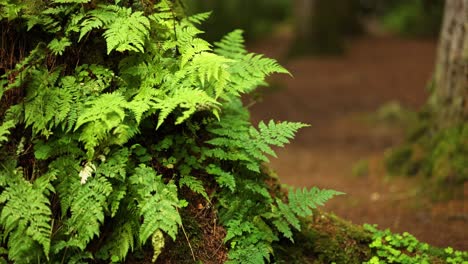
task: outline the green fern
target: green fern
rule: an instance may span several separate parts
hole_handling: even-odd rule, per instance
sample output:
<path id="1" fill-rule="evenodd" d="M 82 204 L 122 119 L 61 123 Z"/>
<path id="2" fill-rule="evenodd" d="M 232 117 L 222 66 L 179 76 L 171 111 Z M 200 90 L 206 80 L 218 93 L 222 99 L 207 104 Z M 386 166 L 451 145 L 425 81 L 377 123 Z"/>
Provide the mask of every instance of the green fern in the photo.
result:
<path id="1" fill-rule="evenodd" d="M 175 43 L 179 49 L 182 54 L 181 57 L 181 61 L 180 65 L 182 69 L 191 59 L 192 59 L 198 54 L 211 51 L 211 45 L 206 41 L 200 38 L 195 37 L 199 34 L 203 32 L 188 24 L 187 26 L 180 28 L 177 32 L 177 40 Z"/>
<path id="2" fill-rule="evenodd" d="M 171 238 L 175 239 L 178 229 L 178 227 L 181 223 L 181 219 L 177 209 L 180 208 L 180 203 L 177 197 L 177 187 L 173 184 L 164 184 L 160 176 L 157 176 L 155 172 L 150 168 L 142 165 L 141 164 L 129 178 L 133 192 L 139 195 L 139 215 L 144 219 L 140 228 L 139 237 L 141 243 L 146 242 L 151 235 L 160 229 L 167 233 Z"/>
<path id="3" fill-rule="evenodd" d="M 102 6 L 98 9 L 90 12 L 90 17 L 83 22 L 79 39 L 94 29 L 103 27 L 105 31 L 103 35 L 107 43 L 107 54 L 114 50 L 121 52 L 126 51 L 144 52 L 144 47 L 147 36 L 148 38 L 150 24 L 149 20 L 141 11 L 132 12 L 131 8 L 124 8 L 112 5 Z"/>
<path id="4" fill-rule="evenodd" d="M 152 240 L 154 262 L 163 249 L 166 237 L 176 240 L 182 221 L 181 215 L 192 214 L 183 206 L 194 202 L 194 192 L 215 205 L 206 207 L 227 230 L 225 241 L 229 248 L 229 263 L 263 263 L 273 256 L 273 244 L 282 236 L 293 240 L 292 229 L 299 229 L 299 218 L 310 214 L 312 209 L 338 192 L 314 190 L 290 192 L 287 200 L 270 187 L 271 178 L 262 171 L 270 155 L 275 157 L 274 146 L 284 146 L 304 124 L 289 122 L 260 122 L 257 128 L 251 125 L 248 110 L 243 106 L 240 96 L 265 83 L 264 78 L 275 72 L 288 73 L 276 61 L 246 51 L 241 31 L 235 30 L 213 46 L 202 38 L 196 25 L 208 18 L 209 12 L 187 17 L 179 1 L 115 1 L 112 5 L 105 1 L 71 0 L 30 1 L 26 4 L 9 1 L 0 4 L 0 18 L 11 32 L 31 36 L 31 45 L 14 49 L 12 61 L 19 62 L 0 77 L 0 98 L 9 104 L 0 117 L 0 182 L 0 254 L 8 255 L 8 261 L 18 263 L 86 263 L 95 259 L 122 263 L 130 253 L 141 249 Z M 28 29 L 42 34 L 28 34 Z M 5 19 L 16 20 L 10 24 Z"/>
<path id="5" fill-rule="evenodd" d="M 104 210 L 107 205 L 106 201 L 112 192 L 112 187 L 109 181 L 102 177 L 98 176 L 90 179 L 83 185 L 76 179 L 75 187 L 76 193 L 74 193 L 75 197 L 72 198 L 70 208 L 71 217 L 67 220 L 65 224 L 67 227 L 65 233 L 69 238 L 66 244 L 67 247 L 75 247 L 84 250 L 92 238 L 99 235 L 100 227 L 104 222 L 105 217 Z"/>
<path id="6" fill-rule="evenodd" d="M 22 263 L 32 262 L 42 256 L 37 253 L 39 252 L 30 251 L 31 247 L 41 246 L 44 255 L 48 257 L 50 249 L 51 229 L 51 212 L 49 199 L 43 193 L 44 190 L 37 186 L 20 179 L 6 188 L 0 195 L 0 204 L 4 205 L 1 210 L 0 219 L 4 232 L 4 237 L 8 239 L 8 250 L 9 259 Z"/>
<path id="7" fill-rule="evenodd" d="M 236 189 L 236 185 L 235 176 L 231 173 L 225 171 L 221 168 L 213 164 L 211 164 L 207 166 L 206 171 L 208 173 L 215 176 L 215 180 L 219 185 L 219 186 L 228 188 L 229 190 L 233 191 Z"/>
<path id="8" fill-rule="evenodd" d="M 192 15 L 186 18 L 186 20 L 194 24 L 201 24 L 205 21 L 211 16 L 212 12 L 202 12 L 204 13 L 200 13 Z"/>
<path id="9" fill-rule="evenodd" d="M 177 108 L 179 108 L 182 110 L 182 114 L 177 117 L 175 124 L 179 124 L 186 120 L 194 113 L 198 110 L 203 109 L 210 109 L 214 108 L 218 105 L 217 101 L 209 96 L 203 91 L 195 89 L 185 88 L 178 89 L 172 94 L 164 98 L 159 99 L 155 108 L 160 110 L 158 119 L 157 128 L 159 128 L 167 117 Z"/>
<path id="10" fill-rule="evenodd" d="M 273 223 L 279 232 L 285 237 L 294 242 L 292 231 L 290 227 L 300 230 L 300 221 L 298 217 L 306 217 L 311 216 L 314 212 L 310 209 L 314 209 L 318 206 L 321 206 L 334 196 L 344 194 L 333 190 L 321 190 L 315 187 L 308 190 L 305 188 L 295 190 L 291 188 L 288 194 L 288 204 L 286 204 L 280 199 L 275 199 L 275 206 L 273 206 L 272 214 L 267 214 L 267 218 L 274 219 Z"/>
<path id="11" fill-rule="evenodd" d="M 126 111 L 127 102 L 121 94 L 117 93 L 112 93 L 110 94 L 103 94 L 95 99 L 84 104 L 84 110 L 80 113 L 75 125 L 74 131 L 76 131 L 83 126 L 80 138 L 80 141 L 84 142 L 85 148 L 88 152 L 88 158 L 92 158 L 94 154 L 94 149 L 101 142 L 108 137 L 112 130 L 114 135 L 119 134 L 126 133 L 126 129 L 121 127 L 123 121 L 126 116 Z"/>
<path id="12" fill-rule="evenodd" d="M 105 31 L 104 36 L 106 38 L 108 54 L 114 49 L 117 51 L 122 52 L 127 50 L 130 51 L 144 52 L 144 44 L 149 33 L 149 20 L 143 14 L 143 12 L 133 12 L 133 14 L 129 8 L 118 13 L 118 18 L 113 23 L 106 26 L 107 30 Z"/>
<path id="13" fill-rule="evenodd" d="M 97 254 L 97 257 L 101 259 L 109 259 L 113 262 L 120 262 L 124 261 L 128 253 L 132 251 L 136 243 L 135 240 L 135 230 L 138 225 L 137 221 L 122 221 L 115 225 L 114 231 L 105 244 Z"/>
<path id="14" fill-rule="evenodd" d="M 337 195 L 345 194 L 334 190 L 321 190 L 316 187 L 312 187 L 309 191 L 305 188 L 295 190 L 291 189 L 288 194 L 288 203 L 292 210 L 297 216 L 304 217 L 312 215 L 312 209 L 314 209 L 318 206 L 323 206 L 325 202 L 329 200 L 333 197 Z"/>
<path id="15" fill-rule="evenodd" d="M 16 124 L 14 120 L 9 120 L 5 122 L 0 126 L 0 147 L 2 144 L 2 142 L 4 142 L 8 140 L 8 137 L 7 137 L 10 133 L 10 129 L 14 128 Z"/>
<path id="16" fill-rule="evenodd" d="M 218 136 L 206 142 L 219 148 L 206 151 L 206 155 L 222 159 L 244 161 L 249 169 L 253 171 L 260 172 L 259 162 L 268 162 L 268 158 L 265 154 L 276 156 L 270 145 L 277 146 L 282 146 L 290 140 L 298 129 L 308 126 L 306 124 L 289 122 L 276 123 L 271 120 L 267 126 L 261 121 L 258 130 L 250 126 L 247 121 L 235 116 L 226 116 L 218 125 L 209 130 L 209 131 Z"/>
<path id="17" fill-rule="evenodd" d="M 225 35 L 220 41 L 215 43 L 216 48 L 215 51 L 218 54 L 227 58 L 234 59 L 234 60 L 238 59 L 242 59 L 247 53 L 244 43 L 243 32 L 242 30 L 237 29 L 228 34 Z"/>
<path id="18" fill-rule="evenodd" d="M 68 47 L 72 44 L 70 40 L 69 39 L 65 37 L 66 38 L 56 39 L 52 40 L 48 45 L 48 47 L 52 52 L 55 55 L 62 55 L 67 47 Z"/>
<path id="19" fill-rule="evenodd" d="M 229 70 L 231 78 L 230 91 L 233 94 L 250 92 L 257 87 L 261 85 L 266 85 L 264 78 L 273 73 L 289 73 L 286 69 L 279 65 L 276 60 L 264 57 L 260 55 L 249 53 L 245 50 L 244 43 L 241 30 L 236 30 L 226 35 L 220 42 L 215 43 L 216 46 L 215 53 L 236 61 L 238 63 L 233 63 Z"/>
<path id="20" fill-rule="evenodd" d="M 203 182 L 192 176 L 184 176 L 180 179 L 179 183 L 181 187 L 184 186 L 185 186 L 194 192 L 199 194 L 203 196 L 206 200 L 209 200 L 208 194 L 207 194 L 204 185 L 203 187 Z"/>
<path id="21" fill-rule="evenodd" d="M 275 152 L 268 146 L 270 145 L 282 147 L 286 144 L 293 138 L 295 134 L 300 128 L 307 127 L 308 125 L 302 123 L 288 122 L 282 122 L 276 123 L 273 121 L 271 119 L 267 126 L 262 122 L 259 123 L 259 131 L 252 127 L 251 126 L 249 131 L 251 139 L 253 139 L 250 146 L 248 146 L 247 150 L 251 155 L 260 160 L 267 161 L 267 158 L 261 153 L 265 153 L 270 155 L 276 157 Z"/>

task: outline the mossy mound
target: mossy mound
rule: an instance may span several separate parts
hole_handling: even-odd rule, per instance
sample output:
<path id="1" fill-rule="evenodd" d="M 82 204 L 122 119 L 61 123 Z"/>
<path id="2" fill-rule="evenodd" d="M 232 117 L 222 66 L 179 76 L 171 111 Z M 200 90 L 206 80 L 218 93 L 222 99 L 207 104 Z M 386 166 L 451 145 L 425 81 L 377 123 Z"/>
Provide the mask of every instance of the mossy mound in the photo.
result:
<path id="1" fill-rule="evenodd" d="M 334 215 L 317 210 L 313 217 L 308 219 L 303 219 L 304 223 L 304 229 L 295 235 L 297 238 L 294 244 L 288 243 L 279 243 L 278 247 L 280 254 L 277 255 L 278 263 L 309 263 L 313 264 L 324 263 L 361 263 L 371 258 L 372 253 L 368 245 L 372 240 L 371 234 L 359 226 L 350 223 Z"/>

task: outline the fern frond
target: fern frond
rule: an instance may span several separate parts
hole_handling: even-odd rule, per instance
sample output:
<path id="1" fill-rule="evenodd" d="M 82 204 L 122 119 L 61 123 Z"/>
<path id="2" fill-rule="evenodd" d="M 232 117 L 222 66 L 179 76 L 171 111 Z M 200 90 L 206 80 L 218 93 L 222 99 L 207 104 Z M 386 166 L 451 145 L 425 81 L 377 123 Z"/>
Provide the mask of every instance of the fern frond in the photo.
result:
<path id="1" fill-rule="evenodd" d="M 270 256 L 273 252 L 271 245 L 272 242 L 278 240 L 278 239 L 273 233 L 268 225 L 259 217 L 255 217 L 249 221 L 243 221 L 235 220 L 229 221 L 226 225 L 228 231 L 226 235 L 225 241 L 230 241 L 232 247 L 228 254 L 229 258 L 226 263 L 243 263 L 262 264 L 270 260 Z"/>
<path id="2" fill-rule="evenodd" d="M 262 120 L 259 125 L 259 131 L 252 127 L 250 127 L 249 133 L 253 140 L 251 147 L 249 150 L 252 155 L 257 158 L 264 160 L 263 156 L 258 154 L 258 150 L 262 152 L 276 157 L 275 152 L 268 146 L 270 145 L 282 147 L 290 141 L 295 135 L 295 133 L 301 128 L 309 126 L 306 124 L 295 122 L 284 122 L 276 123 L 271 119 L 267 126 Z"/>
<path id="3" fill-rule="evenodd" d="M 298 230 L 301 228 L 298 217 L 306 217 L 312 215 L 312 210 L 318 206 L 323 204 L 334 196 L 342 194 L 343 193 L 332 190 L 320 190 L 314 186 L 311 190 L 304 189 L 290 190 L 288 196 L 288 204 L 283 203 L 280 199 L 276 198 L 274 207 L 272 205 L 272 212 L 264 215 L 266 217 L 272 220 L 272 222 L 279 232 L 284 236 L 294 242 L 290 226 Z"/>
<path id="4" fill-rule="evenodd" d="M 34 26 L 39 25 L 47 32 L 50 33 L 54 33 L 52 34 L 59 32 L 62 28 L 61 23 L 57 20 L 55 19 L 51 16 L 44 14 L 39 14 L 37 15 L 33 15 L 25 16 L 27 20 L 26 25 L 27 23 L 27 31 L 31 30 Z"/>
<path id="5" fill-rule="evenodd" d="M 56 87 L 56 83 L 61 73 L 60 69 L 50 72 L 44 70 L 36 70 L 33 75 L 37 79 L 29 84 L 27 88 L 27 94 L 26 98 L 27 102 L 24 107 L 24 117 L 26 125 L 32 127 L 34 134 L 41 134 L 48 138 L 52 134 L 51 131 L 58 126 L 62 126 L 65 120 L 69 121 L 69 115 L 72 110 L 77 93 L 74 88 L 69 90 L 65 87 L 61 88 Z"/>
<path id="6" fill-rule="evenodd" d="M 284 219 L 277 219 L 272 221 L 273 224 L 276 228 L 283 236 L 287 238 L 292 242 L 294 242 L 293 234 L 289 223 L 288 222 L 283 220 Z"/>
<path id="7" fill-rule="evenodd" d="M 216 53 L 227 58 L 233 59 L 235 60 L 241 58 L 247 54 L 247 51 L 245 50 L 244 39 L 242 35 L 244 31 L 238 29 L 229 33 L 222 38 L 219 42 L 215 42 L 215 53 Z"/>
<path id="8" fill-rule="evenodd" d="M 162 96 L 162 92 L 149 86 L 143 85 L 138 92 L 134 97 L 132 101 L 131 100 L 127 105 L 128 108 L 134 115 L 138 125 L 146 114 L 150 114 L 153 112 L 150 110 L 157 108 L 157 104 L 158 98 Z"/>
<path id="9" fill-rule="evenodd" d="M 235 95 L 239 93 L 246 93 L 251 91 L 258 86 L 267 84 L 264 81 L 265 77 L 273 73 L 289 73 L 286 69 L 279 65 L 277 61 L 273 59 L 266 58 L 261 55 L 249 53 L 245 50 L 244 43 L 241 30 L 236 30 L 226 35 L 220 42 L 215 43 L 215 53 L 235 61 L 229 69 L 231 76 L 230 92 Z"/>
<path id="10" fill-rule="evenodd" d="M 104 209 L 107 205 L 106 200 L 112 192 L 112 186 L 109 181 L 102 177 L 97 176 L 90 179 L 83 185 L 79 184 L 79 188 L 75 188 L 76 192 L 73 195 L 70 208 L 71 216 L 66 222 L 67 227 L 66 232 L 69 238 L 67 242 L 67 246 L 80 248 L 80 250 L 84 250 L 92 238 L 99 235 L 100 227 L 104 222 Z M 78 178 L 75 182 L 79 183 Z"/>
<path id="11" fill-rule="evenodd" d="M 76 123 L 75 127 L 75 131 L 83 125 L 87 123 L 96 122 L 101 122 L 106 128 L 110 128 L 115 126 L 115 121 L 120 122 L 125 118 L 125 112 L 126 100 L 121 94 L 117 93 L 109 93 L 107 94 L 103 94 L 94 100 L 85 103 L 86 108 L 80 115 Z"/>
<path id="12" fill-rule="evenodd" d="M 300 230 L 301 226 L 300 227 L 300 222 L 296 215 L 295 216 L 295 211 L 294 211 L 287 205 L 283 203 L 280 199 L 276 199 L 276 201 L 277 207 L 281 215 L 289 224 L 290 225 L 294 227 L 295 229 Z"/>
<path id="13" fill-rule="evenodd" d="M 337 195 L 345 194 L 334 190 L 321 190 L 316 187 L 312 187 L 309 191 L 306 188 L 294 190 L 290 190 L 288 194 L 288 203 L 292 211 L 297 215 L 303 217 L 310 216 L 312 213 L 311 209 L 313 209 L 319 206 L 323 206 L 326 201 Z"/>
<path id="14" fill-rule="evenodd" d="M 200 24 L 205 21 L 211 16 L 212 12 L 210 10 L 209 12 L 205 12 L 192 15 L 186 18 L 187 20 L 188 21 L 195 24 Z"/>
<path id="15" fill-rule="evenodd" d="M 127 106 L 127 102 L 123 96 L 116 92 L 117 93 L 104 94 L 91 101 L 85 103 L 85 109 L 80 114 L 76 122 L 74 131 L 77 131 L 80 127 L 84 125 L 79 140 L 85 143 L 85 148 L 88 152 L 89 159 L 94 155 L 94 148 L 103 140 L 107 138 L 111 130 L 114 129 L 114 133 L 119 134 L 128 132 L 125 128 L 120 126 L 125 118 L 126 114 L 125 110 Z M 119 131 L 119 127 L 124 129 L 124 130 Z"/>
<path id="16" fill-rule="evenodd" d="M 253 193 L 254 194 L 261 195 L 263 200 L 264 199 L 269 203 L 273 202 L 272 201 L 271 195 L 268 190 L 267 186 L 263 181 L 259 180 L 244 179 L 241 185 L 245 185 L 245 189 L 247 192 L 247 190 Z"/>
<path id="17" fill-rule="evenodd" d="M 94 29 L 98 29 L 103 27 L 104 25 L 103 21 L 97 17 L 96 16 L 92 16 L 88 18 L 87 18 L 80 23 L 80 30 L 79 28 L 80 35 L 78 39 L 78 42 L 82 40 L 83 37 Z M 77 18 L 80 20 L 83 18 Z"/>
<path id="18" fill-rule="evenodd" d="M 164 32 L 164 39 L 170 39 L 175 40 L 175 35 L 173 31 L 174 26 L 176 22 L 175 16 L 172 10 L 172 5 L 171 1 L 167 0 L 161 0 L 154 6 L 155 10 L 153 14 L 148 17 L 157 24 L 157 29 L 160 29 L 161 32 Z"/>
<path id="19" fill-rule="evenodd" d="M 237 247 L 229 251 L 229 259 L 224 263 L 229 264 L 236 264 L 240 263 L 244 264 L 263 264 L 270 259 L 270 254 L 274 251 L 268 243 L 262 242 L 264 243 L 259 243 L 251 245 L 248 245 L 244 247 Z"/>
<path id="20" fill-rule="evenodd" d="M 203 53 L 211 50 L 210 45 L 209 43 L 201 39 L 197 38 L 186 41 L 188 42 L 181 51 L 182 52 L 181 59 L 180 67 L 182 68 L 191 60 L 195 57 L 195 55 Z M 212 53 L 207 53 L 210 54 Z"/>
<path id="21" fill-rule="evenodd" d="M 7 21 L 11 21 L 19 17 L 22 10 L 26 8 L 26 3 L 10 3 L 9 1 L 5 1 L 1 3 L 0 4 L 0 20 L 4 19 L 5 18 L 9 20 Z"/>
<path id="22" fill-rule="evenodd" d="M 48 199 L 40 188 L 35 188 L 32 184 L 21 179 L 15 184 L 9 186 L 0 194 L 0 204 L 4 204 L 1 210 L 0 218 L 0 222 L 3 227 L 5 237 L 8 237 L 9 251 L 9 258 L 15 261 L 21 261 L 37 259 L 42 255 L 34 251 L 34 242 L 42 246 L 43 253 L 47 258 L 50 250 L 51 230 L 51 217 L 52 213 L 49 207 L 50 203 Z"/>
<path id="23" fill-rule="evenodd" d="M 261 162 L 268 162 L 268 158 L 265 154 L 276 156 L 270 145 L 277 146 L 282 146 L 290 140 L 298 129 L 308 126 L 306 124 L 289 122 L 276 123 L 271 120 L 267 126 L 261 121 L 258 130 L 250 126 L 248 122 L 237 115 L 229 116 L 228 114 L 220 123 L 208 128 L 208 131 L 217 136 L 205 143 L 218 147 L 204 152 L 205 155 L 224 160 L 239 161 L 244 161 L 247 168 L 255 172 L 260 172 L 260 166 Z"/>
<path id="24" fill-rule="evenodd" d="M 36 159 L 41 160 L 46 160 L 51 158 L 55 158 L 61 156 L 71 155 L 79 157 L 80 156 L 84 156 L 84 152 L 82 150 L 78 145 L 77 137 L 61 135 L 59 136 L 57 135 L 47 141 L 41 140 L 36 140 L 34 143 L 34 155 Z"/>
<path id="25" fill-rule="evenodd" d="M 156 175 L 154 170 L 144 165 L 141 165 L 135 169 L 135 173 L 128 178 L 133 192 L 138 198 L 138 204 L 139 216 L 143 218 L 143 222 L 140 228 L 139 235 L 140 244 L 144 244 L 157 230 L 162 230 L 174 240 L 178 230 L 179 225 L 181 225 L 181 218 L 177 209 L 181 206 L 177 196 L 177 187 L 172 183 L 164 184 L 160 176 Z"/>
<path id="26" fill-rule="evenodd" d="M 77 160 L 71 155 L 64 155 L 59 157 L 49 164 L 49 170 L 56 170 L 60 172 L 57 176 L 58 182 L 56 186 L 57 192 L 60 198 L 60 202 L 62 217 L 64 217 L 67 215 L 76 195 L 82 187 L 79 180 L 79 171 L 83 168 L 81 168 L 79 159 L 81 159 L 81 157 Z"/>
<path id="27" fill-rule="evenodd" d="M 13 120 L 9 120 L 5 122 L 0 126 L 0 146 L 2 146 L 2 142 L 4 142 L 8 140 L 8 137 L 7 137 L 10 133 L 10 129 L 14 128 L 16 125 L 15 121 Z"/>
<path id="28" fill-rule="evenodd" d="M 129 161 L 130 152 L 128 148 L 124 147 L 118 150 L 117 150 L 109 155 L 109 157 L 102 157 L 103 163 L 97 167 L 96 173 L 104 176 L 108 178 L 112 178 L 124 182 L 127 174 L 127 169 Z"/>
<path id="29" fill-rule="evenodd" d="M 109 195 L 108 200 L 108 206 L 110 211 L 110 215 L 111 217 L 115 217 L 119 209 L 121 204 L 126 196 L 128 191 L 126 185 L 120 184 L 116 184 L 113 186 L 113 190 L 111 194 Z"/>
<path id="30" fill-rule="evenodd" d="M 204 32 L 188 23 L 181 26 L 177 27 L 177 39 L 175 43 L 177 47 L 181 54 L 181 68 L 197 54 L 205 52 L 211 51 L 211 44 L 206 41 L 196 36 Z M 166 46 L 166 50 L 167 48 L 170 46 Z"/>
<path id="31" fill-rule="evenodd" d="M 227 172 L 223 170 L 219 167 L 213 164 L 211 164 L 206 167 L 206 172 L 212 175 L 217 176 L 215 179 L 219 186 L 229 188 L 233 193 L 236 187 L 236 182 L 233 174 Z"/>
<path id="32" fill-rule="evenodd" d="M 62 55 L 66 48 L 70 46 L 72 44 L 70 40 L 68 38 L 64 37 L 60 39 L 54 39 L 48 44 L 48 48 L 51 50 L 54 55 Z"/>
<path id="33" fill-rule="evenodd" d="M 192 191 L 203 196 L 206 200 L 209 200 L 208 194 L 207 194 L 204 185 L 203 187 L 203 182 L 196 178 L 192 176 L 182 176 L 179 181 L 179 183 L 180 187 L 185 186 L 191 190 Z"/>
<path id="34" fill-rule="evenodd" d="M 115 14 L 116 18 L 109 24 L 105 26 L 106 30 L 103 35 L 106 39 L 107 45 L 107 52 L 109 55 L 112 50 L 114 50 L 121 52 L 128 50 L 129 51 L 144 52 L 144 45 L 149 33 L 150 23 L 148 18 L 141 12 L 132 12 L 130 8 L 122 8 L 119 12 Z"/>
<path id="35" fill-rule="evenodd" d="M 192 62 L 186 69 L 180 71 L 181 75 L 186 71 L 191 74 L 198 77 L 198 81 L 201 85 L 206 90 L 216 98 L 220 96 L 227 87 L 230 80 L 230 74 L 228 71 L 228 66 L 231 61 L 230 60 L 212 53 L 204 52 L 193 57 Z"/>
<path id="36" fill-rule="evenodd" d="M 47 52 L 46 51 L 45 44 L 41 42 L 28 54 L 28 56 L 18 63 L 16 64 L 14 69 L 6 72 L 5 74 L 0 77 L 0 80 L 5 80 L 7 85 L 2 87 L 2 91 L 0 94 L 14 88 L 18 88 L 22 86 L 31 79 L 28 77 L 33 77 L 37 76 L 33 74 L 37 73 L 36 67 L 40 67 L 40 66 L 46 57 Z M 34 83 L 34 78 L 32 78 Z"/>
<path id="37" fill-rule="evenodd" d="M 138 224 L 133 218 L 127 215 L 120 218 L 127 220 L 116 224 L 112 233 L 107 239 L 104 245 L 97 254 L 97 257 L 104 260 L 110 260 L 113 262 L 123 262 L 125 259 L 129 251 L 133 251 L 135 244 L 135 239 L 134 235 Z"/>
<path id="38" fill-rule="evenodd" d="M 144 218 L 143 223 L 140 228 L 140 243 L 144 243 L 152 235 L 159 230 L 163 230 L 174 240 L 175 240 L 178 229 L 181 224 L 181 219 L 177 209 L 179 207 L 179 203 L 172 190 L 162 189 L 160 194 L 157 194 L 150 197 L 140 205 L 141 215 Z"/>
<path id="39" fill-rule="evenodd" d="M 164 98 L 158 100 L 158 104 L 154 107 L 160 110 L 158 120 L 157 128 L 159 128 L 166 118 L 179 106 L 182 110 L 182 114 L 176 120 L 176 124 L 180 124 L 198 110 L 205 109 L 210 109 L 216 107 L 219 103 L 214 99 L 207 95 L 206 92 L 200 90 L 187 88 L 180 88 L 175 91 L 171 96 Z"/>

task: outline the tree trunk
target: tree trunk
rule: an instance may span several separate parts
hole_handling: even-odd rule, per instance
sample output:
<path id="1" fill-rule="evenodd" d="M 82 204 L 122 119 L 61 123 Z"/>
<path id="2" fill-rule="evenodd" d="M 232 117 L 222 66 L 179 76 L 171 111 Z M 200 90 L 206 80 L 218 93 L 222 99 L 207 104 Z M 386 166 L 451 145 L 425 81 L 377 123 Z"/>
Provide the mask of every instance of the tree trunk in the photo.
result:
<path id="1" fill-rule="evenodd" d="M 344 52 L 344 39 L 345 35 L 360 32 L 360 26 L 357 18 L 358 8 L 358 1 L 354 0 L 343 1 L 341 0 L 294 0 L 295 29 L 295 39 L 291 51 L 292 55 L 301 55 L 310 53 L 315 54 L 331 54 Z"/>
<path id="2" fill-rule="evenodd" d="M 431 178 L 428 188 L 435 197 L 453 196 L 468 179 L 468 52 L 468 0 L 447 0 L 445 4 L 444 15 L 439 42 L 438 51 L 432 85 L 432 94 L 425 109 L 420 115 L 420 119 L 413 125 L 408 142 L 393 151 L 386 161 L 389 172 L 393 174 L 405 175 L 422 174 Z M 446 188 L 451 186 L 456 188 Z"/>
<path id="3" fill-rule="evenodd" d="M 310 24 L 312 23 L 313 9 L 316 4 L 316 0 L 294 0 L 294 11 L 296 22 L 295 20 L 296 30 L 296 34 L 298 38 L 305 39 L 309 38 L 307 36 L 311 34 L 310 31 Z"/>
<path id="4" fill-rule="evenodd" d="M 431 101 L 435 116 L 434 124 L 436 130 L 438 130 L 468 121 L 468 115 L 468 0 L 447 0 L 445 6 L 445 11 L 439 43 L 434 79 L 434 89 Z"/>

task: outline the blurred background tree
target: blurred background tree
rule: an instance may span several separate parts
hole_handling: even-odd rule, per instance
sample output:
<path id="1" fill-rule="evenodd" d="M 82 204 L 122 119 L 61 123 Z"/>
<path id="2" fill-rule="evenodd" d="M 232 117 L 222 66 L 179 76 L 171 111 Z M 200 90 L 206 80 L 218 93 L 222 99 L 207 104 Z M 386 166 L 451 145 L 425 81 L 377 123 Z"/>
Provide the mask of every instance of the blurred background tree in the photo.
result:
<path id="1" fill-rule="evenodd" d="M 468 78 L 468 2 L 464 0 L 449 0 L 445 4 L 443 23 L 440 34 L 434 74 L 430 85 L 431 95 L 424 110 L 420 113 L 418 122 L 414 126 L 411 132 L 407 143 L 391 152 L 387 160 L 387 168 L 394 174 L 412 175 L 420 173 L 431 178 L 435 186 L 451 184 L 457 186 L 461 185 L 468 180 Z"/>
<path id="2" fill-rule="evenodd" d="M 336 0 L 294 0 L 294 21 L 295 37 L 291 51 L 293 55 L 299 55 L 307 53 L 320 54 L 340 53 L 344 51 L 344 42 L 346 36 L 362 32 L 361 25 L 359 20 L 360 0 L 350 0 L 346 1 Z"/>
<path id="3" fill-rule="evenodd" d="M 254 40 L 265 36 L 276 30 L 280 24 L 291 30 L 294 36 L 290 54 L 296 55 L 307 54 L 341 54 L 345 49 L 345 44 L 348 37 L 364 33 L 370 21 L 378 23 L 382 31 L 410 37 L 436 37 L 439 30 L 442 16 L 444 0 L 300 0 L 221 0 L 185 1 L 190 13 L 213 11 L 212 17 L 203 26 L 207 33 L 206 38 L 210 40 L 218 40 L 225 34 L 237 28 L 244 29 L 247 40 Z"/>
<path id="4" fill-rule="evenodd" d="M 428 37 L 435 37 L 438 35 L 442 18 L 444 1 L 442 0 L 394 0 L 392 1 L 381 1 L 378 5 L 381 10 L 381 22 L 384 28 L 389 31 L 395 33 L 405 36 Z"/>

